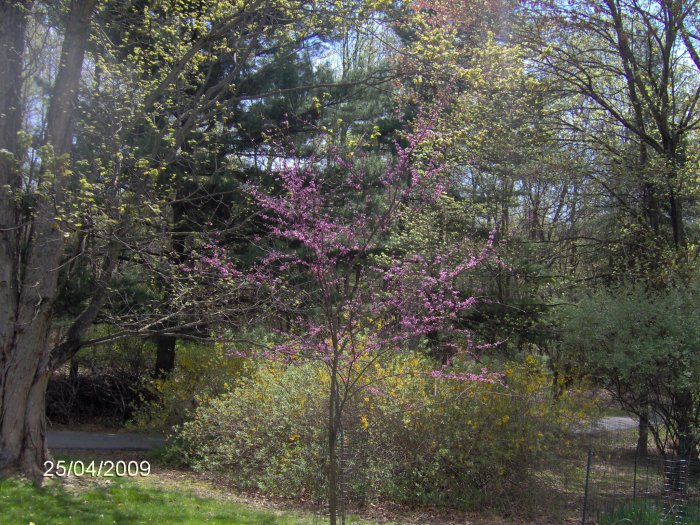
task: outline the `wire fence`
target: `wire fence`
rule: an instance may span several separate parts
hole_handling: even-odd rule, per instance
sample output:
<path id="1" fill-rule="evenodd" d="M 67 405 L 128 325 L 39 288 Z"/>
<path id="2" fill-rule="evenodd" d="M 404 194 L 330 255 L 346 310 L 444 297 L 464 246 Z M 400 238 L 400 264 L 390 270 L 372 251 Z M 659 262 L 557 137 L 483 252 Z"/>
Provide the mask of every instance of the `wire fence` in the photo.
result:
<path id="1" fill-rule="evenodd" d="M 698 461 L 660 455 L 654 451 L 643 454 L 637 448 L 637 428 L 591 432 L 587 435 L 588 453 L 583 459 L 585 466 L 581 503 L 581 525 L 616 525 L 629 524 L 638 525 L 700 525 L 700 465 Z"/>
<path id="2" fill-rule="evenodd" d="M 542 462 L 530 466 L 527 475 L 528 513 L 539 516 L 548 523 L 561 523 L 581 525 L 700 525 L 700 462 L 659 455 L 650 442 L 649 453 L 641 454 L 637 448 L 638 429 L 626 418 L 619 419 L 627 419 L 627 428 L 575 430 L 563 437 L 560 446 L 550 452 Z M 340 467 L 338 506 L 338 524 L 345 524 L 348 512 L 355 503 L 353 486 L 361 476 L 364 466 L 361 436 L 355 436 L 350 432 L 342 432 L 339 438 L 338 456 Z M 315 523 L 326 523 L 328 508 L 324 497 L 317 501 Z"/>

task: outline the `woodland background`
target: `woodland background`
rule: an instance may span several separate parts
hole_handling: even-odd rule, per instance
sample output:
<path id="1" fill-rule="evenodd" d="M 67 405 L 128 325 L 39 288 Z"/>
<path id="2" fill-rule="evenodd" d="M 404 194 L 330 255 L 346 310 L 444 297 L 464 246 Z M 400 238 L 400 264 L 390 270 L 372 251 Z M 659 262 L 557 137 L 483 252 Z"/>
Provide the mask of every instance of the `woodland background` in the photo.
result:
<path id="1" fill-rule="evenodd" d="M 205 471 L 225 470 L 239 489 L 327 501 L 332 524 L 346 502 L 383 501 L 462 508 L 498 507 L 504 495 L 521 511 L 536 480 L 529 474 L 602 399 L 639 418 L 637 451 L 695 459 L 699 446 L 700 316 L 698 309 L 700 13 L 695 0 L 452 1 L 138 0 L 41 2 L 5 1 L 0 8 L 0 442 L 0 473 L 22 472 L 38 480 L 47 455 L 46 424 L 125 423 L 174 432 L 172 456 Z"/>

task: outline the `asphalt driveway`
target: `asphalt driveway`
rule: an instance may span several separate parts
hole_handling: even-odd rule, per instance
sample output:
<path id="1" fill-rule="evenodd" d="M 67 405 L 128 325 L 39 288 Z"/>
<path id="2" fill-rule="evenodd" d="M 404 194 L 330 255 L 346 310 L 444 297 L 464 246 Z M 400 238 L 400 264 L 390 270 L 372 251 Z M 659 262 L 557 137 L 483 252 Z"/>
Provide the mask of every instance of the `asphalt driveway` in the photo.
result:
<path id="1" fill-rule="evenodd" d="M 113 450 L 132 451 L 149 450 L 163 445 L 166 441 L 161 437 L 132 433 L 117 433 L 66 431 L 49 431 L 47 436 L 49 449 L 79 450 Z"/>
<path id="2" fill-rule="evenodd" d="M 77 450 L 111 450 L 136 451 L 149 450 L 164 445 L 165 441 L 162 437 L 142 434 L 119 432 L 112 433 L 98 432 L 64 431 L 48 431 L 48 445 L 50 449 Z M 586 429 L 579 430 L 579 432 L 601 432 L 623 430 L 636 427 L 639 421 L 630 417 L 606 417 L 597 421 Z"/>

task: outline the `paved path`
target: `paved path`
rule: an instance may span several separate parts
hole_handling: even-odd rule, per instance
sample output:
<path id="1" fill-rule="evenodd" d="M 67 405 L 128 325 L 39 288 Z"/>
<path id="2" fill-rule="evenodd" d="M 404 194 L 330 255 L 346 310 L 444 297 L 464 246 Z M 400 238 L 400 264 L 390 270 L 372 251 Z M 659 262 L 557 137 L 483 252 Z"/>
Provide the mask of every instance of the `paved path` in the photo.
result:
<path id="1" fill-rule="evenodd" d="M 49 431 L 47 436 L 49 449 L 80 449 L 103 450 L 148 450 L 162 446 L 165 442 L 163 438 L 141 434 L 129 433 L 105 433 L 70 431 Z"/>
<path id="2" fill-rule="evenodd" d="M 620 431 L 638 427 L 638 420 L 635 418 L 624 416 L 616 416 L 614 417 L 605 417 L 598 420 L 593 423 L 589 422 L 585 422 L 576 426 L 574 431 L 578 433 L 598 433 L 612 431 Z"/>
<path id="3" fill-rule="evenodd" d="M 120 450 L 148 450 L 162 446 L 165 442 L 164 438 L 133 433 L 105 433 L 70 431 L 48 431 L 48 447 L 54 449 L 63 449 Z M 607 417 L 601 419 L 582 432 L 599 432 L 624 430 L 636 427 L 638 423 L 636 419 L 629 417 Z"/>
<path id="4" fill-rule="evenodd" d="M 620 416 L 618 417 L 607 417 L 603 418 L 594 425 L 594 430 L 605 431 L 624 430 L 638 427 L 638 420 L 634 418 L 625 416 Z"/>

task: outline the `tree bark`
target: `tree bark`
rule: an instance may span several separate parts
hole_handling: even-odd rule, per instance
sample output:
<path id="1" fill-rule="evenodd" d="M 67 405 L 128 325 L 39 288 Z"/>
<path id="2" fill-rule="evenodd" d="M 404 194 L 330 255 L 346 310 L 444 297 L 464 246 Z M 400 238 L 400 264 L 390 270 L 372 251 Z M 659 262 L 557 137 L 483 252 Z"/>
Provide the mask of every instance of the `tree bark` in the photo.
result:
<path id="1" fill-rule="evenodd" d="M 19 467 L 24 441 L 25 413 L 39 356 L 27 355 L 27 349 L 21 344 L 28 334 L 17 333 L 17 320 L 19 296 L 18 262 L 19 248 L 18 209 L 14 194 L 21 184 L 19 165 L 22 156 L 19 146 L 18 135 L 22 126 L 22 100 L 21 93 L 23 60 L 28 14 L 33 2 L 3 2 L 0 8 L 0 68 L 4 76 L 0 89 L 0 148 L 4 150 L 0 156 L 0 474 Z"/>
<path id="2" fill-rule="evenodd" d="M 338 438 L 341 414 L 340 411 L 340 399 L 338 370 L 339 362 L 337 346 L 334 337 L 334 354 L 333 361 L 331 366 L 328 429 L 328 458 L 329 462 L 328 483 L 329 525 L 337 525 L 339 487 L 339 465 L 337 453 Z"/>
<path id="3" fill-rule="evenodd" d="M 639 418 L 637 447 L 636 448 L 638 458 L 642 459 L 648 457 L 649 425 L 649 415 L 648 410 L 641 413 Z"/>
<path id="4" fill-rule="evenodd" d="M 46 442 L 45 393 L 52 366 L 49 344 L 54 302 L 59 291 L 58 270 L 63 255 L 64 237 L 55 218 L 64 201 L 64 193 L 69 175 L 68 156 L 72 139 L 72 123 L 90 23 L 96 0 L 71 0 L 58 71 L 48 110 L 46 144 L 51 152 L 42 161 L 42 180 L 47 184 L 37 191 L 33 217 L 20 219 L 13 193 L 21 189 L 21 177 L 18 160 L 23 156 L 16 137 L 21 127 L 22 106 L 21 92 L 25 34 L 32 2 L 3 2 L 0 8 L 0 68 L 10 76 L 3 79 L 4 87 L 0 96 L 0 115 L 6 115 L 1 124 L 2 148 L 8 150 L 0 167 L 0 181 L 2 185 L 0 255 L 0 374 L 0 476 L 18 470 L 41 484 L 44 461 L 49 457 Z"/>
<path id="5" fill-rule="evenodd" d="M 0 3 L 0 69 L 5 77 L 0 84 L 0 372 L 9 366 L 7 362 L 14 342 L 14 327 L 17 308 L 18 273 L 17 268 L 19 237 L 17 228 L 18 220 L 18 208 L 15 198 L 15 192 L 21 184 L 19 165 L 22 156 L 19 150 L 18 135 L 22 126 L 22 57 L 24 52 L 27 15 L 32 2 Z M 2 392 L 4 374 L 0 374 L 0 392 Z M 2 414 L 2 397 L 0 397 L 0 414 Z M 0 440 L 0 451 L 3 444 Z M 0 452 L 0 466 L 2 461 Z"/>

